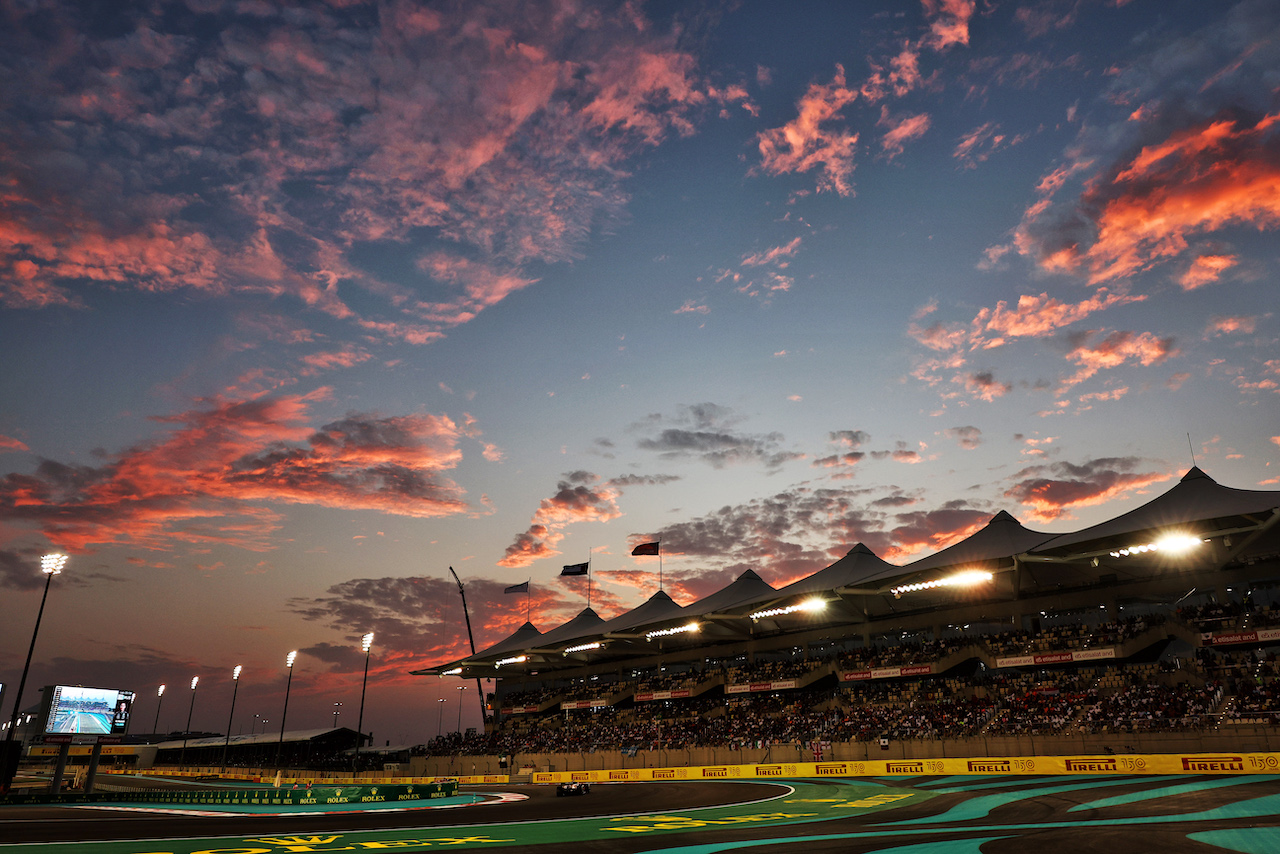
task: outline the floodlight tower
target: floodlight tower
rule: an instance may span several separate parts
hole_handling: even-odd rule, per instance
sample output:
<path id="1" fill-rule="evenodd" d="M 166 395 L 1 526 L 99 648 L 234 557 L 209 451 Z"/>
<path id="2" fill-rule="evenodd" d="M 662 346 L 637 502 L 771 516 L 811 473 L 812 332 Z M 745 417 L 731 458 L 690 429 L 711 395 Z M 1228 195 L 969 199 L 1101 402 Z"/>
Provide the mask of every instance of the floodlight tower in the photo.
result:
<path id="1" fill-rule="evenodd" d="M 162 705 L 162 701 L 166 688 L 165 683 L 158 686 L 157 696 L 158 698 L 157 708 L 155 718 L 153 725 L 153 733 L 158 733 L 158 722 Z"/>
<path id="2" fill-rule="evenodd" d="M 362 686 L 361 701 L 357 729 L 357 742 L 353 759 L 353 773 L 358 773 L 358 757 L 363 735 L 362 730 L 363 713 L 364 709 L 367 684 L 367 679 L 369 660 L 374 634 L 370 632 L 362 636 L 361 647 L 366 656 Z"/>
<path id="3" fill-rule="evenodd" d="M 183 745 L 180 754 L 179 766 L 183 764 L 185 759 L 185 751 L 189 735 L 197 687 L 199 680 L 199 676 L 193 676 L 191 682 L 191 699 L 188 718 L 184 732 Z"/>
<path id="4" fill-rule="evenodd" d="M 229 745 L 230 731 L 234 716 L 234 710 L 238 689 L 239 680 L 242 670 L 242 665 L 236 665 L 233 670 L 233 695 L 224 744 L 224 750 L 222 760 L 223 773 L 225 774 L 227 753 Z"/>
<path id="5" fill-rule="evenodd" d="M 14 701 L 13 710 L 5 740 L 3 752 L 0 752 L 0 793 L 7 793 L 17 770 L 17 756 L 13 756 L 10 763 L 10 748 L 20 715 L 21 701 L 50 585 L 54 575 L 60 574 L 68 558 L 65 554 L 54 553 L 44 555 L 41 560 L 41 570 L 47 577 L 28 652 Z"/>
<path id="6" fill-rule="evenodd" d="M 288 653 L 286 657 L 286 666 L 288 670 L 288 675 L 284 705 L 282 713 L 280 736 L 277 748 L 276 761 L 277 768 L 279 768 L 285 730 L 288 704 L 294 663 L 298 654 L 297 649 Z"/>

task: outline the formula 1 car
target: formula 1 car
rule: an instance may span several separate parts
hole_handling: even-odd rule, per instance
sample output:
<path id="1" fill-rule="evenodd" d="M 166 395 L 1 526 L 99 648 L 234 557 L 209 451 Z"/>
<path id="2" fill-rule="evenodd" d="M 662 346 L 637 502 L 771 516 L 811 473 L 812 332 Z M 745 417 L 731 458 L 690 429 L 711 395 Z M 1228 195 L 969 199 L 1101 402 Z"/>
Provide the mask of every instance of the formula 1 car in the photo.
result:
<path id="1" fill-rule="evenodd" d="M 585 795 L 589 794 L 590 788 L 588 784 L 584 782 L 563 782 L 557 785 L 556 793 L 558 797 L 563 796 Z"/>

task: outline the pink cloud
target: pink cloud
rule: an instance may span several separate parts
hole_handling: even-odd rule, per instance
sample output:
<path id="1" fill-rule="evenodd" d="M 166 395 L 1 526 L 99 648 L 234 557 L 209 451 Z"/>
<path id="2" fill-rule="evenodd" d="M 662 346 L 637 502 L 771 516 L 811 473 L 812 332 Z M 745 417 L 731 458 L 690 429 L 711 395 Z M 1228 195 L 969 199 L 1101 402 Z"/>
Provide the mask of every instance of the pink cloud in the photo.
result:
<path id="1" fill-rule="evenodd" d="M 767 264 L 776 264 L 783 267 L 787 266 L 787 260 L 795 255 L 799 248 L 802 240 L 798 235 L 786 244 L 761 252 L 751 254 L 744 257 L 741 263 L 745 266 L 759 266 Z"/>
<path id="2" fill-rule="evenodd" d="M 598 485 L 599 477 L 588 472 L 579 471 L 568 474 L 558 485 L 554 495 L 541 501 L 528 529 L 517 536 L 514 542 L 508 546 L 498 565 L 508 567 L 525 567 L 537 560 L 559 554 L 556 545 L 564 539 L 563 527 L 580 522 L 605 522 L 623 515 L 616 502 L 621 492 L 608 484 Z"/>
<path id="3" fill-rule="evenodd" d="M 931 119 L 926 113 L 898 117 L 889 115 L 887 107 L 882 107 L 878 124 L 888 128 L 881 140 L 882 151 L 891 160 L 903 151 L 906 144 L 923 136 L 930 127 Z"/>
<path id="4" fill-rule="evenodd" d="M 1237 256 L 1227 255 L 1201 255 L 1194 259 L 1188 269 L 1178 280 L 1183 289 L 1189 291 L 1218 281 L 1224 272 L 1237 264 Z"/>
<path id="5" fill-rule="evenodd" d="M 1101 505 L 1170 478 L 1171 474 L 1152 471 L 1135 471 L 1142 461 L 1132 458 L 1107 458 L 1092 460 L 1080 465 L 1061 463 L 1024 469 L 1015 476 L 1017 480 L 1005 494 L 1031 509 L 1032 519 L 1047 522 L 1070 517 L 1070 510 L 1077 507 Z"/>
<path id="6" fill-rule="evenodd" d="M 1067 353 L 1068 360 L 1077 363 L 1080 367 L 1076 374 L 1065 380 L 1062 391 L 1091 377 L 1101 370 L 1114 368 L 1131 361 L 1147 366 L 1160 363 L 1180 353 L 1170 338 L 1159 338 L 1147 332 L 1113 331 L 1095 344 L 1088 343 L 1091 336 L 1087 336 Z"/>
<path id="7" fill-rule="evenodd" d="M 442 475 L 458 463 L 457 428 L 447 417 L 426 415 L 384 417 L 354 413 L 314 430 L 306 425 L 307 410 L 321 394 L 207 402 L 204 407 L 154 419 L 175 429 L 156 441 L 140 444 L 114 456 L 98 468 L 42 461 L 34 475 L 10 474 L 0 481 L 0 519 L 33 526 L 60 547 L 81 552 L 93 544 L 128 543 L 151 549 L 169 550 L 177 543 L 224 543 L 255 550 L 267 550 L 279 516 L 271 505 L 285 503 L 379 512 L 412 517 L 433 517 L 468 512 L 461 490 Z"/>
<path id="8" fill-rule="evenodd" d="M 0 452 L 29 451 L 28 446 L 20 440 L 0 434 Z"/>
<path id="9" fill-rule="evenodd" d="M 1011 309 L 1006 301 L 1000 300 L 994 309 L 981 309 L 974 319 L 973 326 L 1007 337 L 1043 337 L 1093 314 L 1117 306 L 1145 300 L 1144 296 L 1110 292 L 1101 287 L 1093 296 L 1078 303 L 1064 303 L 1046 294 L 1020 296 L 1016 307 Z"/>
<path id="10" fill-rule="evenodd" d="M 837 64 L 834 78 L 830 84 L 812 84 L 797 104 L 798 116 L 786 125 L 761 132 L 757 138 L 761 160 L 760 169 L 768 174 L 805 173 L 819 169 L 818 188 L 847 196 L 853 193 L 851 178 L 855 167 L 853 160 L 859 134 L 839 129 L 826 129 L 822 126 L 842 118 L 842 110 L 856 99 L 858 93 L 847 85 L 844 68 Z"/>
<path id="11" fill-rule="evenodd" d="M 1226 334 L 1253 334 L 1256 330 L 1259 317 L 1255 316 L 1212 316 L 1203 334 L 1206 339 Z"/>
<path id="12" fill-rule="evenodd" d="M 1096 175 L 1080 198 L 1080 209 L 1090 212 L 1094 237 L 1090 240 L 1079 231 L 1079 222 L 1042 220 L 1042 208 L 1025 216 L 1017 238 L 1021 252 L 1035 255 L 1043 269 L 1067 273 L 1085 267 L 1091 284 L 1128 277 L 1185 253 L 1193 237 L 1233 226 L 1250 226 L 1260 229 L 1274 228 L 1280 221 L 1280 167 L 1277 163 L 1279 115 L 1267 115 L 1260 119 L 1211 119 L 1175 132 L 1115 165 L 1114 176 Z M 1181 281 L 1187 290 L 1213 281 L 1235 261 L 1227 256 L 1203 256 L 1208 260 L 1193 262 Z"/>
<path id="13" fill-rule="evenodd" d="M 929 22 L 930 31 L 925 40 L 926 45 L 935 51 L 941 51 L 953 45 L 969 45 L 969 23 L 975 11 L 975 0 L 922 0 L 926 18 Z"/>

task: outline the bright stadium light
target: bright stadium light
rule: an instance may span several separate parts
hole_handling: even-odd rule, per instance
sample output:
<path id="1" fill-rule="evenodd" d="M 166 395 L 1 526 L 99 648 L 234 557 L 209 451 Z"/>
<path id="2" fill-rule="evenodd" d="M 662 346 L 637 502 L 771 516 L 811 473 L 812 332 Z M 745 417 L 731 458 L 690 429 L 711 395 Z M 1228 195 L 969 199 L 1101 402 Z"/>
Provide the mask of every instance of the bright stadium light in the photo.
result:
<path id="1" fill-rule="evenodd" d="M 794 605 L 763 610 L 749 615 L 750 619 L 754 620 L 793 613 L 802 611 L 807 612 L 816 612 L 824 610 L 827 606 L 827 602 L 820 598 L 812 598 Z"/>
<path id="2" fill-rule="evenodd" d="M 575 653 L 594 650 L 602 648 L 603 644 L 599 642 L 593 642 L 565 648 L 562 652 L 563 656 Z"/>
<path id="3" fill-rule="evenodd" d="M 446 671 L 443 671 L 441 675 L 459 675 L 463 672 L 463 668 L 459 666 Z"/>
<path id="4" fill-rule="evenodd" d="M 370 632 L 362 636 L 361 650 L 367 654 L 370 652 L 374 637 L 374 633 Z"/>
<path id="5" fill-rule="evenodd" d="M 646 640 L 651 640 L 656 637 L 663 637 L 686 633 L 692 633 L 700 631 L 700 623 L 694 622 L 682 626 L 659 630 L 651 631 L 646 634 Z"/>
<path id="6" fill-rule="evenodd" d="M 523 655 L 501 659 L 495 662 L 494 667 L 498 668 L 505 665 L 523 663 L 527 661 L 528 657 L 524 655 Z"/>
<path id="7" fill-rule="evenodd" d="M 915 592 L 942 587 L 967 587 L 989 582 L 995 577 L 991 572 L 980 570 L 965 570 L 946 577 L 892 588 L 890 592 L 896 597 L 900 597 L 904 593 Z"/>
<path id="8" fill-rule="evenodd" d="M 1160 551 L 1172 555 L 1177 555 L 1185 553 L 1208 541 L 1197 536 L 1183 533 L 1172 533 L 1163 536 L 1154 542 L 1150 543 L 1133 545 L 1109 552 L 1112 558 L 1128 557 L 1155 551 Z"/>
<path id="9" fill-rule="evenodd" d="M 60 574 L 67 560 L 67 554 L 45 554 L 41 560 L 41 570 L 47 577 L 32 635 L 29 649 L 13 703 L 13 710 L 3 746 L 0 750 L 0 792 L 8 792 L 16 774 L 18 761 L 17 754 L 10 751 L 20 712 L 22 697 L 52 579 L 54 575 Z"/>

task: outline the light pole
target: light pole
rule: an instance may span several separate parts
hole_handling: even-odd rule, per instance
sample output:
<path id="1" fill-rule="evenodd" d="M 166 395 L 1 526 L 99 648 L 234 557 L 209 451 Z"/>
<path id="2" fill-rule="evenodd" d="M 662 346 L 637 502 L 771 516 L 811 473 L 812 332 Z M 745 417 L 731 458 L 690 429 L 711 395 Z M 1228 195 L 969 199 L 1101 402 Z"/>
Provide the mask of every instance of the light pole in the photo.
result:
<path id="1" fill-rule="evenodd" d="M 462 697 L 460 692 L 458 698 L 458 730 L 460 741 L 462 736 L 461 722 L 462 708 Z M 457 686 L 456 691 L 461 692 L 466 691 L 466 686 Z"/>
<path id="2" fill-rule="evenodd" d="M 166 688 L 165 684 L 158 685 L 157 698 L 158 696 L 157 708 L 153 725 L 153 733 L 158 733 L 158 723 L 163 698 Z"/>
<path id="3" fill-rule="evenodd" d="M 290 652 L 286 657 L 286 666 L 288 670 L 288 677 L 283 711 L 281 725 L 280 736 L 277 748 L 276 759 L 276 767 L 280 768 L 280 760 L 283 743 L 287 715 L 287 711 L 293 668 L 298 653 L 296 650 Z"/>
<path id="4" fill-rule="evenodd" d="M 184 764 L 185 756 L 185 751 L 189 735 L 196 691 L 199 680 L 199 676 L 193 676 L 191 683 L 191 699 L 188 718 L 184 732 L 183 746 L 180 755 L 179 765 Z"/>
<path id="5" fill-rule="evenodd" d="M 362 731 L 363 713 L 364 709 L 369 659 L 374 634 L 370 632 L 362 636 L 361 649 L 365 652 L 366 656 L 362 686 L 361 700 L 357 730 L 357 741 L 353 761 L 353 773 L 358 773 L 358 757 L 363 736 Z"/>
<path id="6" fill-rule="evenodd" d="M 442 725 L 443 705 L 445 702 L 445 698 L 438 698 L 438 705 L 439 712 L 438 717 L 438 728 L 437 737 L 442 737 Z"/>
<path id="7" fill-rule="evenodd" d="M 7 793 L 16 774 L 18 757 L 10 750 L 20 713 L 21 701 L 50 585 L 54 575 L 60 574 L 68 558 L 66 554 L 45 554 L 41 560 L 41 571 L 47 575 L 46 583 L 24 667 L 14 700 L 13 710 L 0 759 L 0 793 Z"/>
<path id="8" fill-rule="evenodd" d="M 341 701 L 333 703 L 334 708 L 333 715 L 334 719 L 333 724 L 333 728 L 336 729 L 338 725 L 338 720 L 340 713 Z"/>
<path id="9" fill-rule="evenodd" d="M 230 737 L 230 731 L 234 717 L 234 711 L 236 699 L 238 692 L 239 679 L 242 671 L 242 665 L 237 665 L 233 670 L 233 695 L 224 744 L 224 751 L 222 759 L 222 768 L 224 774 L 226 769 L 226 760 Z"/>

